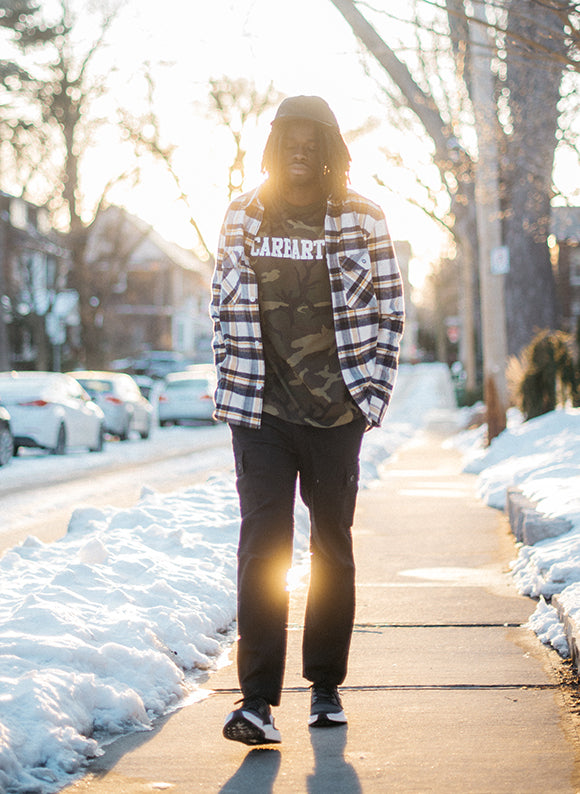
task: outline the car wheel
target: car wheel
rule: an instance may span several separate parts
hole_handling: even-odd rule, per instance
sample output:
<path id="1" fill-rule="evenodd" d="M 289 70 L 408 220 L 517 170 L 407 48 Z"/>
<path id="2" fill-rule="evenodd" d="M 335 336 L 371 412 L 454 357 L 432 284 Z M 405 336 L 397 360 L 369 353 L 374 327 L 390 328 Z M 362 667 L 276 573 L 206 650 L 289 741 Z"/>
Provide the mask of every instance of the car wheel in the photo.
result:
<path id="1" fill-rule="evenodd" d="M 7 427 L 0 428 L 0 466 L 6 465 L 12 458 L 15 450 L 15 446 L 11 432 Z"/>
<path id="2" fill-rule="evenodd" d="M 151 430 L 151 422 L 148 422 L 147 426 L 145 430 L 140 432 L 140 438 L 144 440 L 149 438 Z"/>
<path id="3" fill-rule="evenodd" d="M 131 423 L 129 418 L 127 421 L 127 423 L 119 434 L 119 440 L 121 441 L 125 441 L 129 440 Z"/>
<path id="4" fill-rule="evenodd" d="M 62 455 L 66 453 L 66 445 L 67 441 L 66 436 L 66 429 L 64 424 L 61 424 L 58 431 L 57 439 L 55 447 L 51 451 L 52 454 L 57 455 Z"/>
<path id="5" fill-rule="evenodd" d="M 103 450 L 105 438 L 105 429 L 103 425 L 100 425 L 99 430 L 97 442 L 95 446 L 89 449 L 90 452 L 100 452 Z"/>

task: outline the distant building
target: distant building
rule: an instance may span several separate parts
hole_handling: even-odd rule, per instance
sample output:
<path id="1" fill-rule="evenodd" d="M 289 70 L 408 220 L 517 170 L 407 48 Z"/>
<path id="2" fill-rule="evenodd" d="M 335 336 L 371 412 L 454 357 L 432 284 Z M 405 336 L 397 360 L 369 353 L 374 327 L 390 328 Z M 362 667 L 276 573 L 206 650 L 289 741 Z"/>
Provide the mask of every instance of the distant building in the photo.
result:
<path id="1" fill-rule="evenodd" d="M 402 362 L 413 363 L 418 360 L 418 324 L 416 308 L 412 300 L 412 290 L 409 278 L 409 264 L 412 257 L 412 249 L 410 243 L 406 241 L 394 241 L 394 246 L 402 277 L 405 301 L 405 328 L 401 344 L 400 357 Z"/>
<path id="2" fill-rule="evenodd" d="M 209 313 L 210 288 L 212 262 L 202 261 L 193 253 L 163 239 L 154 229 L 121 208 L 112 206 L 99 215 L 90 232 L 86 254 L 98 309 L 95 320 L 99 328 L 103 358 L 109 363 L 116 359 L 138 355 L 149 350 L 174 350 L 195 361 L 210 361 L 212 329 Z"/>
<path id="3" fill-rule="evenodd" d="M 552 207 L 551 232 L 548 242 L 550 247 L 552 265 L 554 272 L 562 320 L 561 325 L 563 330 L 575 335 L 580 319 L 580 207 Z"/>
<path id="4" fill-rule="evenodd" d="M 68 347 L 77 343 L 79 322 L 77 293 L 67 289 L 67 280 L 70 267 L 70 255 L 58 234 L 51 227 L 48 210 L 0 191 L 0 369 L 59 369 L 62 357 L 66 355 Z"/>

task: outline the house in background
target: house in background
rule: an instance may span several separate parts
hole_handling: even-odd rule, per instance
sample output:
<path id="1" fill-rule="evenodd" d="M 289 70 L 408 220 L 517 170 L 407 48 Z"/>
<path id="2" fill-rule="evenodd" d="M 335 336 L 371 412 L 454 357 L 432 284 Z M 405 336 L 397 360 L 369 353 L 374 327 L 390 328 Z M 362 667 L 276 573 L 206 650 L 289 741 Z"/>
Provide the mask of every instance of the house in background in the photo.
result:
<path id="1" fill-rule="evenodd" d="M 58 369 L 69 348 L 78 345 L 79 327 L 78 296 L 75 291 L 67 289 L 67 281 L 71 263 L 69 252 L 59 236 L 51 227 L 48 211 L 21 198 L 0 191 L 0 369 Z"/>
<path id="2" fill-rule="evenodd" d="M 564 331 L 575 335 L 580 323 L 580 207 L 553 207 L 551 215 L 551 232 L 548 242 L 550 251 L 561 315 L 561 326 Z"/>
<path id="3" fill-rule="evenodd" d="M 212 324 L 209 315 L 210 286 L 213 262 L 200 260 L 194 253 L 164 239 L 149 225 L 120 208 L 112 205 L 98 216 L 89 235 L 86 257 L 93 287 L 95 304 L 98 308 L 95 319 L 101 341 L 103 358 L 107 365 L 116 359 L 138 355 L 149 350 L 170 350 L 179 352 L 192 361 L 209 361 L 211 357 Z"/>
<path id="4" fill-rule="evenodd" d="M 415 363 L 418 359 L 419 352 L 418 347 L 418 321 L 416 308 L 412 298 L 412 289 L 409 277 L 409 266 L 413 255 L 411 246 L 408 241 L 394 241 L 393 243 L 402 278 L 405 303 L 405 327 L 400 350 L 400 358 L 402 362 Z"/>

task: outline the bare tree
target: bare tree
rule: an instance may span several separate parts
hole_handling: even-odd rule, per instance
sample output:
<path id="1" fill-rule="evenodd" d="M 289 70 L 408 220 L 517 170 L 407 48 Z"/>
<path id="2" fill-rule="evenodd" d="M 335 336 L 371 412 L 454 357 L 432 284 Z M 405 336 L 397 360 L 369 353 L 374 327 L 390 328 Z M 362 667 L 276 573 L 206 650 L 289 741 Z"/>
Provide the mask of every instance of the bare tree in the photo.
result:
<path id="1" fill-rule="evenodd" d="M 20 52 L 52 40 L 59 34 L 57 29 L 45 23 L 34 0 L 0 0 L 0 42 L 4 45 L 2 49 L 3 55 L 0 61 L 0 177 L 5 167 L 6 155 L 19 159 L 21 138 L 27 126 L 13 113 L 11 106 L 11 94 L 30 78 L 27 71 L 18 64 L 16 56 Z M 6 271 L 8 267 L 7 256 L 8 243 L 7 236 L 7 229 L 4 223 L 0 223 L 0 294 L 2 302 L 0 306 L 0 369 L 7 369 L 10 364 L 10 356 L 7 327 L 8 308 L 11 302 L 9 292 L 9 282 Z M 8 46 L 13 41 L 13 50 Z"/>
<path id="2" fill-rule="evenodd" d="M 449 211 L 446 219 L 438 218 L 453 235 L 457 248 L 457 256 L 462 264 L 461 268 L 464 292 L 463 308 L 467 315 L 463 317 L 464 333 L 464 356 L 468 377 L 469 388 L 474 390 L 476 375 L 476 341 L 474 329 L 478 323 L 473 310 L 477 285 L 475 280 L 473 263 L 477 260 L 477 246 L 474 189 L 474 177 L 473 158 L 459 141 L 459 133 L 450 117 L 446 117 L 438 105 L 429 84 L 426 65 L 421 63 L 420 57 L 413 66 L 421 68 L 425 79 L 418 81 L 409 67 L 384 40 L 358 9 L 353 0 L 332 0 L 359 39 L 390 77 L 399 91 L 395 101 L 404 114 L 410 111 L 420 122 L 433 144 L 433 161 L 439 171 L 441 186 L 447 191 Z"/>
<path id="3" fill-rule="evenodd" d="M 231 199 L 233 195 L 243 189 L 245 177 L 245 158 L 246 152 L 243 147 L 243 139 L 246 126 L 251 121 L 257 121 L 262 114 L 280 102 L 282 95 L 276 91 L 271 83 L 264 92 L 259 91 L 254 83 L 244 78 L 233 79 L 222 75 L 222 78 L 211 78 L 209 96 L 211 111 L 216 115 L 222 125 L 231 133 L 234 144 L 234 156 L 228 171 L 228 198 Z"/>
<path id="4" fill-rule="evenodd" d="M 234 155 L 228 170 L 228 198 L 242 189 L 245 176 L 245 161 L 244 136 L 250 122 L 258 120 L 261 115 L 280 100 L 281 96 L 271 85 L 263 92 L 259 91 L 254 84 L 244 78 L 235 79 L 223 77 L 210 80 L 208 94 L 210 111 L 219 121 L 220 125 L 230 132 L 234 143 Z M 147 111 L 137 117 L 125 110 L 120 110 L 120 125 L 127 139 L 131 141 L 138 156 L 148 155 L 161 164 L 175 185 L 179 199 L 187 209 L 190 223 L 194 229 L 200 246 L 209 262 L 213 261 L 213 255 L 196 220 L 194 203 L 186 185 L 186 181 L 178 162 L 180 147 L 169 139 L 164 133 L 161 120 L 156 110 L 157 85 L 149 64 L 144 73 L 147 89 Z"/>
<path id="5" fill-rule="evenodd" d="M 92 280 L 85 253 L 90 226 L 104 205 L 110 188 L 120 180 L 129 178 L 129 173 L 118 174 L 106 184 L 98 201 L 91 207 L 86 206 L 81 183 L 82 162 L 96 129 L 109 120 L 96 117 L 92 111 L 95 102 L 105 94 L 109 75 L 98 74 L 93 64 L 107 45 L 107 36 L 117 16 L 122 0 L 101 4 L 94 17 L 94 36 L 82 49 L 75 37 L 76 20 L 71 0 L 59 0 L 52 18 L 33 5 L 34 22 L 43 35 L 35 36 L 20 32 L 19 26 L 25 17 L 17 11 L 9 40 L 13 58 L 4 63 L 0 99 L 0 130 L 3 147 L 3 179 L 20 188 L 21 195 L 38 203 L 46 203 L 55 219 L 65 233 L 72 263 L 68 283 L 78 293 L 83 351 L 79 351 L 88 363 L 98 356 L 94 331 L 97 305 L 92 292 Z M 4 5 L 21 6 L 25 0 L 15 0 Z"/>
<path id="6" fill-rule="evenodd" d="M 510 354 L 516 354 L 529 343 L 539 328 L 556 328 L 558 323 L 555 288 L 547 243 L 549 231 L 553 165 L 559 114 L 560 87 L 562 80 L 562 61 L 570 44 L 565 31 L 570 3 L 561 1 L 509 0 L 505 35 L 500 41 L 506 66 L 504 79 L 500 89 L 507 92 L 508 116 L 503 126 L 501 143 L 504 153 L 501 164 L 502 197 L 504 213 L 504 241 L 510 252 L 510 268 L 506 278 L 506 313 Z M 536 61 L 537 46 L 542 46 L 542 58 Z M 529 44 L 530 39 L 539 43 Z"/>
<path id="7" fill-rule="evenodd" d="M 508 335 L 511 352 L 517 352 L 532 338 L 536 324 L 552 327 L 557 321 L 554 289 L 546 242 L 548 224 L 560 84 L 563 70 L 577 70 L 578 23 L 575 4 L 561 0 L 525 0 L 517 2 L 494 3 L 497 14 L 484 24 L 495 34 L 494 51 L 497 67 L 498 138 L 500 151 L 501 181 L 504 221 L 504 242 L 510 247 L 511 267 L 507 282 Z M 434 160 L 450 199 L 452 228 L 466 264 L 466 274 L 477 259 L 477 243 L 474 194 L 474 154 L 461 142 L 461 130 L 442 101 L 432 69 L 421 81 L 370 24 L 353 0 L 332 0 L 363 44 L 395 83 L 405 106 L 420 120 L 434 147 Z M 470 101 L 472 84 L 471 53 L 468 26 L 478 21 L 466 11 L 464 0 L 447 0 L 446 4 L 421 0 L 420 5 L 428 6 L 447 19 L 447 32 L 439 27 L 431 31 L 435 37 L 447 36 L 447 50 L 453 53 L 456 73 Z M 468 288 L 473 279 L 466 275 L 465 283 Z"/>
<path id="8" fill-rule="evenodd" d="M 147 111 L 143 114 L 136 116 L 123 109 L 119 110 L 119 124 L 128 140 L 133 144 L 138 158 L 143 155 L 148 155 L 156 161 L 161 163 L 177 189 L 178 199 L 183 203 L 187 210 L 190 224 L 194 230 L 203 253 L 209 262 L 213 261 L 213 255 L 196 220 L 193 204 L 180 171 L 175 161 L 178 148 L 175 144 L 164 139 L 161 122 L 155 108 L 156 83 L 149 64 L 145 68 L 144 77 L 147 88 Z"/>

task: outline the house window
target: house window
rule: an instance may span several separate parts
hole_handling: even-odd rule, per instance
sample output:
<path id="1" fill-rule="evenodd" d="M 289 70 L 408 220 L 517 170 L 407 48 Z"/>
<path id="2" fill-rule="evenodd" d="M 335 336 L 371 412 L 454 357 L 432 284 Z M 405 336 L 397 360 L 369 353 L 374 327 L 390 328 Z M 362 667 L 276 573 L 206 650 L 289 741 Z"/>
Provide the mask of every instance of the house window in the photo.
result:
<path id="1" fill-rule="evenodd" d="M 57 261 L 53 255 L 47 255 L 46 260 L 46 285 L 48 289 L 54 290 L 57 286 L 57 276 L 58 272 L 57 265 Z"/>
<path id="2" fill-rule="evenodd" d="M 157 303 L 156 297 L 158 290 L 158 275 L 155 273 L 148 273 L 144 271 L 134 271 L 127 274 L 127 282 L 124 302 L 134 306 L 142 306 L 153 305 Z"/>
<path id="3" fill-rule="evenodd" d="M 10 204 L 10 221 L 13 227 L 21 229 L 26 229 L 28 217 L 26 205 L 24 201 L 18 198 L 13 198 Z"/>
<path id="4" fill-rule="evenodd" d="M 185 349 L 185 331 L 184 324 L 183 320 L 178 319 L 175 324 L 175 336 L 174 343 L 175 349 L 180 350 Z"/>
<path id="5" fill-rule="evenodd" d="M 44 235 L 48 235 L 51 231 L 51 224 L 49 214 L 45 208 L 37 208 L 37 228 L 40 233 Z"/>
<path id="6" fill-rule="evenodd" d="M 570 281 L 571 285 L 580 286 L 580 245 L 570 248 L 569 258 L 570 260 Z"/>

